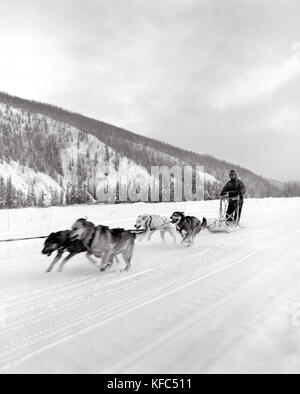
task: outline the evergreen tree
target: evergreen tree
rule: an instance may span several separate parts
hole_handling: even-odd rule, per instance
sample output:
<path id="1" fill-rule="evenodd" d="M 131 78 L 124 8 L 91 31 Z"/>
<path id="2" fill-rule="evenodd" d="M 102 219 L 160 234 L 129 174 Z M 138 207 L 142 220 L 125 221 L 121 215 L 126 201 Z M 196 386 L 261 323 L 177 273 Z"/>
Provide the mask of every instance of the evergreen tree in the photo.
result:
<path id="1" fill-rule="evenodd" d="M 12 181 L 10 177 L 9 177 L 6 183 L 6 197 L 5 195 L 6 207 L 9 208 L 13 208 L 14 202 L 14 189 L 13 191 Z"/>
<path id="2" fill-rule="evenodd" d="M 38 205 L 40 207 L 44 207 L 45 205 L 45 194 L 43 190 L 42 192 L 38 198 L 37 206 Z"/>

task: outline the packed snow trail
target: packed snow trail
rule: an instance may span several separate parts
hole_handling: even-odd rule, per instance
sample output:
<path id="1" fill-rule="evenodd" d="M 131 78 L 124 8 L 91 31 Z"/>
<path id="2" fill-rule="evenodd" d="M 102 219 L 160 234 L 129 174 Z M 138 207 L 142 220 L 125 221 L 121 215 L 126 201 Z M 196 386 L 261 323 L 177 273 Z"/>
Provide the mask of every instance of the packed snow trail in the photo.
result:
<path id="1" fill-rule="evenodd" d="M 8 373 L 25 372 L 50 373 L 66 372 L 75 373 L 137 373 L 300 372 L 300 309 L 300 244 L 300 199 L 246 200 L 243 221 L 248 227 L 232 234 L 219 234 L 201 233 L 193 247 L 189 249 L 174 245 L 170 237 L 164 246 L 157 234 L 151 243 L 137 242 L 132 269 L 128 274 L 120 273 L 121 266 L 115 265 L 111 271 L 103 274 L 90 265 L 82 253 L 67 264 L 63 273 L 44 274 L 51 260 L 41 255 L 42 241 L 36 240 L 11 244 L 0 244 L 0 296 L 0 371 Z M 196 203 L 144 204 L 109 206 L 86 206 L 40 210 L 0 211 L 0 223 L 9 225 L 0 234 L 0 238 L 11 236 L 33 236 L 69 228 L 77 218 L 87 216 L 96 223 L 132 228 L 138 214 L 153 213 L 169 215 L 176 210 L 184 210 L 189 214 L 212 217 L 218 213 L 218 201 Z"/>

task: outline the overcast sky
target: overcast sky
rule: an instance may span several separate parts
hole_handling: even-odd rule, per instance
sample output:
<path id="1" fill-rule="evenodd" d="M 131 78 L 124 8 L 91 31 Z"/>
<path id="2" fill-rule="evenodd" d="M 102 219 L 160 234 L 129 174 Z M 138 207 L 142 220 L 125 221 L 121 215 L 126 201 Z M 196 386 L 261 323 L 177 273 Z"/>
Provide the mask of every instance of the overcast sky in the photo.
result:
<path id="1" fill-rule="evenodd" d="M 52 103 L 160 140 L 243 165 L 260 174 L 281 180 L 300 179 L 299 153 L 300 139 L 300 0 L 0 0 L 0 90 L 27 98 Z"/>

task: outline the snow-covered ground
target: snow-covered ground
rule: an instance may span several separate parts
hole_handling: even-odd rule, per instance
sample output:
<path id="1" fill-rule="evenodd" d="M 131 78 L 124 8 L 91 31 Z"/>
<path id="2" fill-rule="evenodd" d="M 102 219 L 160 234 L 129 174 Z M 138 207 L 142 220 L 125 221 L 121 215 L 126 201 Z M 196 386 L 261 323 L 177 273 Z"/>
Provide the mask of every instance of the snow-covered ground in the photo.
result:
<path id="1" fill-rule="evenodd" d="M 44 273 L 51 260 L 41 255 L 42 240 L 0 244 L 0 371 L 10 373 L 25 372 L 48 373 L 70 372 L 91 373 L 261 373 L 300 372 L 300 199 L 246 200 L 243 221 L 248 227 L 240 231 L 230 234 L 201 233 L 192 249 L 185 249 L 178 244 L 174 246 L 170 238 L 165 245 L 161 243 L 159 235 L 154 236 L 152 242 L 137 242 L 132 269 L 128 274 L 120 273 L 120 267 L 115 265 L 111 271 L 103 274 L 89 264 L 84 255 L 78 256 L 67 265 L 64 272 Z M 176 210 L 184 210 L 189 214 L 212 217 L 218 213 L 218 201 L 195 203 L 118 205 L 0 211 L 0 238 L 43 235 L 70 227 L 77 218 L 86 216 L 96 223 L 132 228 L 137 216 L 144 213 L 155 213 L 169 215 Z"/>

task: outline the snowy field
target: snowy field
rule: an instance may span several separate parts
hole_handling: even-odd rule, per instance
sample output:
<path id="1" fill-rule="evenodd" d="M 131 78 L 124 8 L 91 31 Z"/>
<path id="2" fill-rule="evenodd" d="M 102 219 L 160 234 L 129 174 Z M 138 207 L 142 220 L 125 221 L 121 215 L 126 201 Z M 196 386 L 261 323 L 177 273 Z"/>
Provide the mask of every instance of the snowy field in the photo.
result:
<path id="1" fill-rule="evenodd" d="M 200 234 L 193 248 L 187 249 L 173 244 L 171 239 L 164 245 L 157 233 L 151 243 L 137 242 L 131 272 L 120 273 L 121 266 L 115 265 L 109 273 L 101 273 L 87 261 L 83 253 L 69 262 L 63 273 L 44 273 L 51 260 L 41 255 L 43 241 L 37 240 L 13 243 L 0 243 L 0 371 L 8 373 L 262 373 L 300 373 L 300 199 L 268 199 L 264 200 L 246 200 L 243 221 L 247 228 L 231 234 L 212 234 L 206 231 Z M 188 214 L 210 217 L 217 216 L 218 202 L 158 204 L 148 205 L 82 206 L 78 207 L 0 211 L 0 238 L 46 235 L 53 231 L 69 228 L 77 218 L 86 216 L 95 223 L 132 228 L 138 215 L 145 213 L 156 213 L 170 216 L 174 210 L 184 210 Z"/>

